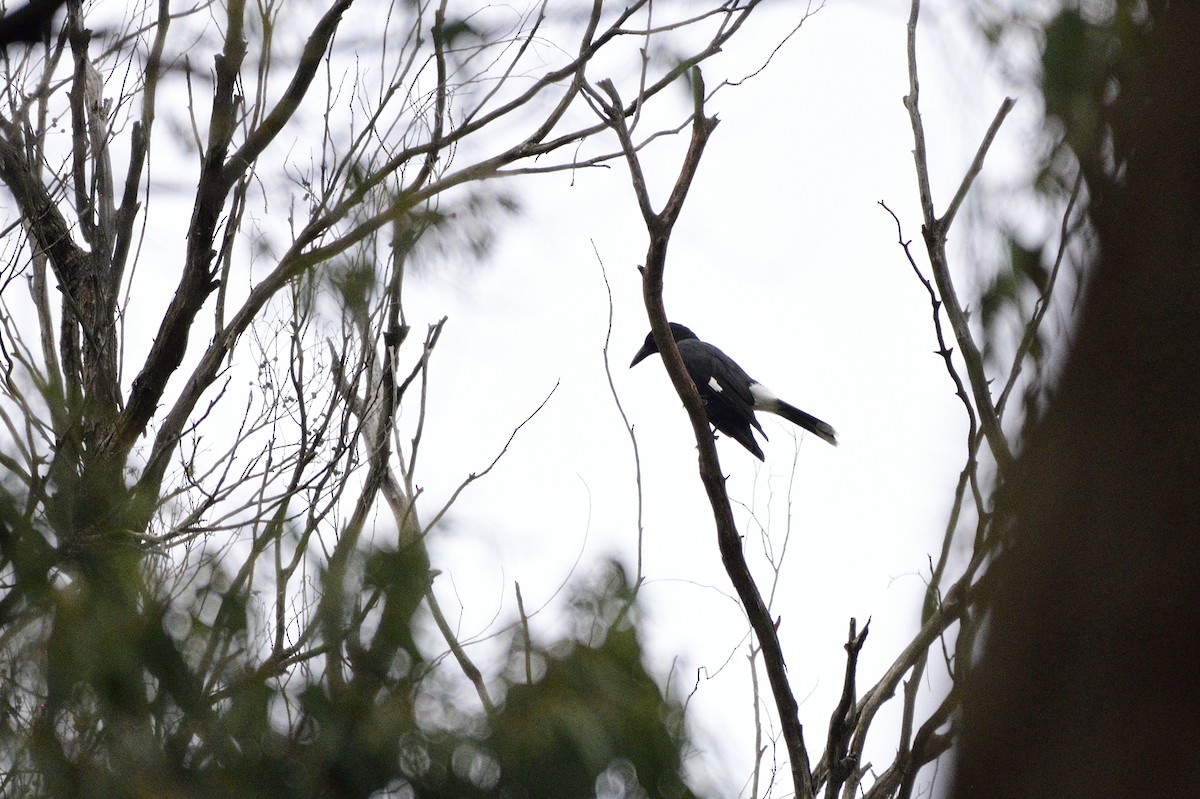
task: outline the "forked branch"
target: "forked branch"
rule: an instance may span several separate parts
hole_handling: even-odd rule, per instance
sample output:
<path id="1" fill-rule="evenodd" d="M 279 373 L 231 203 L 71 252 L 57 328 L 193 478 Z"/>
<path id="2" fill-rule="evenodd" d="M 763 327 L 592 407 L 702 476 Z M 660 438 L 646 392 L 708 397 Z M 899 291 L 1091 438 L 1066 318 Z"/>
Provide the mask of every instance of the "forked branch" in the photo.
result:
<path id="1" fill-rule="evenodd" d="M 1003 469 L 1012 462 L 1012 455 L 1000 423 L 983 365 L 983 357 L 970 330 L 967 315 L 963 309 L 952 281 L 946 249 L 948 231 L 962 202 L 982 167 L 986 155 L 1001 125 L 1015 103 L 1012 98 L 1005 98 L 982 141 L 972 162 L 945 214 L 940 217 L 936 216 L 931 188 L 924 130 L 919 108 L 919 86 L 916 56 L 916 33 L 921 0 L 912 0 L 907 30 L 907 47 L 910 84 L 904 103 L 909 115 L 914 137 L 914 155 L 923 220 L 923 232 L 936 285 L 967 369 L 968 379 L 983 432 L 998 464 Z"/>

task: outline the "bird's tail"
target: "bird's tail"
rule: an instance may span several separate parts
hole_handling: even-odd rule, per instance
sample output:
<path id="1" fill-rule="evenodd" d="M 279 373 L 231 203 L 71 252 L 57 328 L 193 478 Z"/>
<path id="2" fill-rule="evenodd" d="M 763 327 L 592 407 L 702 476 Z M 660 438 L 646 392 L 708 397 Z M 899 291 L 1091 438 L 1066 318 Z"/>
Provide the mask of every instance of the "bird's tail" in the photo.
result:
<path id="1" fill-rule="evenodd" d="M 821 420 L 781 400 L 776 399 L 773 407 L 764 409 L 781 416 L 796 425 L 814 434 L 832 445 L 837 446 L 837 433 L 832 426 Z"/>

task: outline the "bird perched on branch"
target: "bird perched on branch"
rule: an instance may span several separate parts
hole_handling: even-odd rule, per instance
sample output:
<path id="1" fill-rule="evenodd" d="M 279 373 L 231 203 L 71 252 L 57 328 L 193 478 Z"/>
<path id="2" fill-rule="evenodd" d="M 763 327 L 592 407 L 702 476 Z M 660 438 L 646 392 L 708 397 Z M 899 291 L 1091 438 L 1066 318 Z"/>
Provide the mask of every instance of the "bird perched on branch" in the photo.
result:
<path id="1" fill-rule="evenodd" d="M 670 328 L 686 369 L 695 384 L 704 403 L 708 420 L 715 429 L 728 435 L 743 446 L 760 460 L 764 460 L 764 455 L 750 428 L 756 429 L 766 440 L 766 435 L 755 416 L 754 411 L 766 411 L 780 416 L 836 446 L 837 436 L 833 426 L 781 400 L 763 385 L 749 376 L 739 365 L 717 347 L 702 341 L 688 327 L 670 322 Z M 630 369 L 650 355 L 660 351 L 650 333 L 630 364 Z"/>

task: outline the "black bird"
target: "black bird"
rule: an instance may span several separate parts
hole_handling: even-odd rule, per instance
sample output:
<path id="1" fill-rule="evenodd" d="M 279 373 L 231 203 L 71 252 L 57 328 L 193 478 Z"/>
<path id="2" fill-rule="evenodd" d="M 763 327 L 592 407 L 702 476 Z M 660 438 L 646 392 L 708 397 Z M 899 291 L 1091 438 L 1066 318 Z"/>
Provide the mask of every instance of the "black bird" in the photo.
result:
<path id="1" fill-rule="evenodd" d="M 753 434 L 752 427 L 767 437 L 754 414 L 755 410 L 773 413 L 814 434 L 833 445 L 837 445 L 836 431 L 828 424 L 778 398 L 763 385 L 749 376 L 739 365 L 717 347 L 702 341 L 688 327 L 670 322 L 670 328 L 686 369 L 694 382 L 704 403 L 707 417 L 715 429 L 730 436 L 758 458 L 764 461 L 764 455 Z M 660 351 L 650 333 L 630 364 L 631 368 L 650 355 Z"/>
<path id="2" fill-rule="evenodd" d="M 55 13 L 66 0 L 31 0 L 28 4 L 16 10 L 10 10 L 0 18 L 0 49 L 16 43 L 37 43 L 49 31 Z"/>

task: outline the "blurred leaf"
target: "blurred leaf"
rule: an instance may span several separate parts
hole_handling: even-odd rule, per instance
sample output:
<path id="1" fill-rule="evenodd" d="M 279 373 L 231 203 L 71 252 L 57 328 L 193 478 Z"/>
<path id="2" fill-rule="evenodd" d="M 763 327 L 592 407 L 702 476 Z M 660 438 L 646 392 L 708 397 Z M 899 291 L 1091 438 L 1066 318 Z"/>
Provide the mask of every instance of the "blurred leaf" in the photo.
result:
<path id="1" fill-rule="evenodd" d="M 645 669 L 635 629 L 608 629 L 600 646 L 571 646 L 564 655 L 549 658 L 544 677 L 531 685 L 513 685 L 486 741 L 501 763 L 501 790 L 531 797 L 585 797 L 594 795 L 596 780 L 615 764 L 630 763 L 639 783 L 652 796 L 691 796 L 680 775 L 683 737 L 681 708 L 665 696 Z M 576 599 L 575 608 L 590 607 L 605 614 L 615 606 L 628 602 L 628 585 L 621 570 L 612 564 L 606 574 L 617 579 L 601 580 L 589 601 Z"/>
<path id="2" fill-rule="evenodd" d="M 460 40 L 468 39 L 478 41 L 482 38 L 477 30 L 464 18 L 448 19 L 441 28 L 440 32 L 444 46 L 452 48 L 466 44 Z"/>
<path id="3" fill-rule="evenodd" d="M 358 664 L 360 668 L 376 670 L 381 680 L 390 669 L 399 649 L 405 653 L 407 666 L 403 671 L 408 672 L 421 658 L 412 634 L 413 617 L 429 585 L 429 560 L 423 546 L 419 543 L 405 547 L 375 552 L 368 558 L 365 571 L 366 584 L 384 591 L 384 602 L 379 622 L 367 652 Z"/>
<path id="4" fill-rule="evenodd" d="M 1007 235 L 1009 249 L 1007 261 L 980 295 L 979 306 L 979 321 L 983 328 L 983 355 L 989 360 L 997 356 L 997 344 L 1011 340 L 1011 330 L 1005 330 L 1005 324 L 1024 327 L 1031 316 L 1035 301 L 1044 292 L 1050 274 L 1045 265 L 1041 247 L 1031 248 L 1023 245 L 1011 230 Z M 1030 354 L 1036 357 L 1041 351 L 1039 346 L 1035 352 L 1031 347 Z"/>
<path id="5" fill-rule="evenodd" d="M 1112 0 L 1108 2 L 1068 2 L 1045 28 L 1042 64 L 1042 88 L 1047 115 L 1061 121 L 1066 142 L 1084 168 L 1091 191 L 1098 191 L 1102 176 L 1112 177 L 1120 167 L 1129 148 L 1138 144 L 1117 136 L 1112 120 L 1140 116 L 1145 97 L 1132 97 L 1122 92 L 1123 87 L 1142 83 L 1145 78 L 1138 73 L 1143 69 L 1147 33 L 1153 29 L 1155 16 L 1162 11 L 1160 4 L 1136 0 Z M 1122 130 L 1135 131 L 1137 126 L 1125 126 Z"/>
<path id="6" fill-rule="evenodd" d="M 1070 8 L 1061 12 L 1046 28 L 1043 61 L 1043 91 L 1047 113 L 1063 120 L 1069 145 L 1083 160 L 1091 160 L 1096 154 L 1103 137 L 1102 112 L 1105 90 L 1112 76 L 1118 45 L 1110 30 L 1090 24 L 1077 9 Z"/>
<path id="7" fill-rule="evenodd" d="M 1032 284 L 1039 294 L 1044 293 L 1049 277 L 1049 269 L 1044 265 L 1042 248 L 1026 248 L 1010 234 L 1009 239 L 1010 249 L 1009 256 L 1013 271 Z"/>
<path id="8" fill-rule="evenodd" d="M 464 265 L 464 256 L 470 262 L 479 263 L 491 252 L 498 230 L 520 211 L 521 206 L 515 196 L 490 184 L 473 185 L 449 204 L 444 200 L 436 207 L 427 207 L 411 214 L 411 221 L 419 232 L 413 237 L 412 254 L 416 257 L 412 264 L 417 267 L 435 264 L 443 267 L 447 263 Z"/>
<path id="9" fill-rule="evenodd" d="M 325 268 L 325 274 L 343 310 L 352 316 L 366 315 L 369 310 L 369 304 L 374 295 L 378 279 L 374 266 L 364 258 L 352 256 L 327 264 Z"/>

